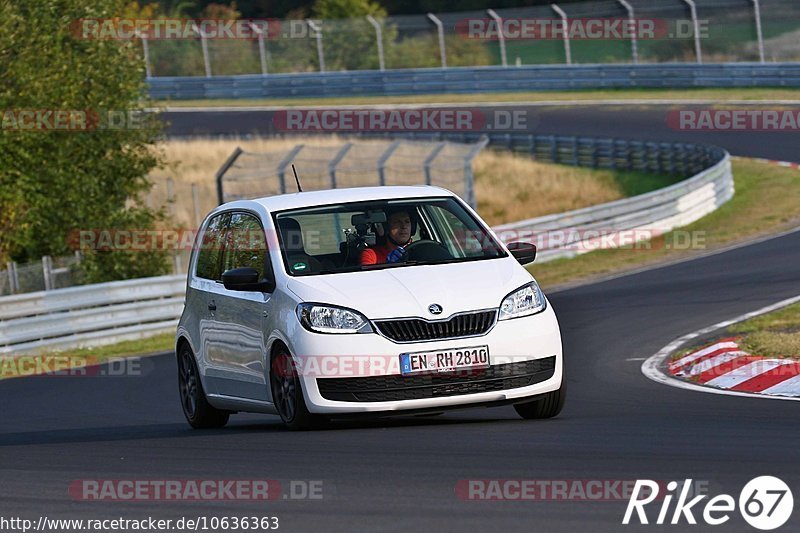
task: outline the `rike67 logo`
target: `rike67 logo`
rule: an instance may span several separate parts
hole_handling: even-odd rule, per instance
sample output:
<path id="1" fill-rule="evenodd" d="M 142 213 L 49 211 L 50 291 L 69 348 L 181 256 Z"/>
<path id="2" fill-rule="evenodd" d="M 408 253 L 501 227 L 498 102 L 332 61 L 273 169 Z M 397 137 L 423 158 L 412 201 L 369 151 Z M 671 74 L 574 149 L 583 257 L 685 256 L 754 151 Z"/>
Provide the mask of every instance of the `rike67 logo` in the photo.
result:
<path id="1" fill-rule="evenodd" d="M 660 525 L 667 524 L 697 524 L 696 512 L 708 526 L 725 524 L 737 509 L 737 502 L 732 495 L 724 494 L 717 495 L 703 502 L 709 496 L 705 494 L 692 496 L 690 492 L 693 484 L 691 479 L 686 479 L 680 487 L 678 482 L 672 481 L 667 484 L 665 494 L 659 494 L 659 483 L 651 480 L 637 480 L 626 509 L 622 524 L 636 523 L 649 524 L 653 516 L 648 517 L 645 507 L 659 499 L 661 505 L 654 523 Z M 740 492 L 738 499 L 738 510 L 745 521 L 753 527 L 760 530 L 773 530 L 785 524 L 791 516 L 793 509 L 793 495 L 788 485 L 780 479 L 772 476 L 760 476 L 749 481 Z M 674 508 L 670 508 L 674 499 L 676 500 Z"/>

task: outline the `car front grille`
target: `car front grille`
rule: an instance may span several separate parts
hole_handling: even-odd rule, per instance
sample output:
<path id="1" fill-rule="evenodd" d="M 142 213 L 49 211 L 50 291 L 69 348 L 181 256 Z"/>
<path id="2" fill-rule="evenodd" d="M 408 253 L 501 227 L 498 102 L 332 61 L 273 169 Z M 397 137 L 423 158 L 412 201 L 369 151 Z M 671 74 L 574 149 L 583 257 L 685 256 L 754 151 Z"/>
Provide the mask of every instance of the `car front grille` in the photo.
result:
<path id="1" fill-rule="evenodd" d="M 395 375 L 368 377 L 336 378 L 317 378 L 317 384 L 322 397 L 329 400 L 351 402 L 376 402 L 434 398 L 486 392 L 502 391 L 528 386 L 545 381 L 554 375 L 556 358 L 553 356 L 544 358 L 491 366 L 487 368 L 436 374 L 424 374 L 407 376 Z"/>
<path id="2" fill-rule="evenodd" d="M 374 322 L 381 334 L 396 342 L 409 342 L 433 340 L 482 335 L 488 332 L 495 323 L 496 310 L 489 310 L 456 315 L 447 320 L 431 321 L 418 318 L 404 319 L 379 320 Z"/>

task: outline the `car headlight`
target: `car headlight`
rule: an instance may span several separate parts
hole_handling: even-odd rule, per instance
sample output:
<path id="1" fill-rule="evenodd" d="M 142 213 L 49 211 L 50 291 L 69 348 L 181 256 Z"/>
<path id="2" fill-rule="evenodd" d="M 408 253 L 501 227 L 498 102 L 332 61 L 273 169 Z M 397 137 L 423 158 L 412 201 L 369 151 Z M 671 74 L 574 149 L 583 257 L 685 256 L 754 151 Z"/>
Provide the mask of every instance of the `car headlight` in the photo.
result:
<path id="1" fill-rule="evenodd" d="M 537 283 L 534 281 L 516 290 L 505 297 L 500 306 L 498 320 L 502 320 L 532 315 L 543 311 L 546 307 L 546 300 L 540 288 Z"/>
<path id="2" fill-rule="evenodd" d="M 308 303 L 302 303 L 297 306 L 296 312 L 301 324 L 310 331 L 321 333 L 343 334 L 350 333 L 372 333 L 373 331 L 367 318 L 356 311 L 340 307 Z"/>

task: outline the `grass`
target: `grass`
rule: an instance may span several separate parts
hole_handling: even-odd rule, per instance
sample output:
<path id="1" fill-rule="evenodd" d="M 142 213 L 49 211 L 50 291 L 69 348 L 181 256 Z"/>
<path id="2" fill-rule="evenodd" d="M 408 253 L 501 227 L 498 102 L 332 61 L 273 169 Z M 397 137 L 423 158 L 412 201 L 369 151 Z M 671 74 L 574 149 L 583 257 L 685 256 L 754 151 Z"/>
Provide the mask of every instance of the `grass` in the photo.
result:
<path id="1" fill-rule="evenodd" d="M 670 176 L 631 171 L 602 170 L 536 162 L 526 156 L 502 151 L 485 150 L 474 160 L 475 186 L 478 213 L 492 226 L 554 213 L 558 213 L 607 202 L 664 187 L 674 182 L 676 178 Z"/>
<path id="2" fill-rule="evenodd" d="M 753 354 L 774 357 L 800 357 L 800 304 L 794 304 L 783 309 L 760 316 L 732 326 L 727 329 L 730 333 L 743 336 L 739 344 L 747 351 Z"/>
<path id="3" fill-rule="evenodd" d="M 91 348 L 80 348 L 26 355 L 9 358 L 0 357 L 0 380 L 8 378 L 19 377 L 43 373 L 40 369 L 45 369 L 55 372 L 72 370 L 103 363 L 118 358 L 152 355 L 169 351 L 173 349 L 175 337 L 174 333 L 165 333 L 149 337 Z"/>
<path id="4" fill-rule="evenodd" d="M 709 215 L 694 223 L 663 235 L 639 247 L 599 250 L 570 259 L 565 259 L 539 264 L 534 263 L 529 268 L 541 284 L 546 287 L 579 282 L 642 267 L 651 264 L 684 258 L 735 243 L 788 229 L 800 225 L 800 173 L 795 169 L 779 167 L 754 160 L 735 159 L 733 165 L 736 193 L 734 198 Z"/>
<path id="5" fill-rule="evenodd" d="M 154 102 L 158 106 L 183 107 L 210 107 L 274 106 L 347 105 L 383 104 L 467 103 L 520 102 L 535 102 L 559 100 L 574 102 L 602 99 L 631 100 L 663 99 L 678 100 L 712 100 L 720 102 L 734 100 L 800 100 L 800 89 L 774 88 L 708 88 L 686 89 L 642 89 L 620 89 L 553 91 L 528 91 L 461 94 L 442 94 L 395 96 L 366 96 L 310 98 L 211 99 L 162 101 Z"/>
<path id="6" fill-rule="evenodd" d="M 674 181 L 673 177 L 639 172 L 598 170 L 537 162 L 524 155 L 486 149 L 482 151 L 474 161 L 475 189 L 479 212 L 491 226 L 579 208 L 606 202 L 664 187 Z M 298 143 L 304 143 L 316 147 L 340 146 L 345 140 L 334 136 L 313 138 L 269 139 L 261 138 L 242 140 L 231 139 L 170 140 L 160 146 L 168 162 L 167 167 L 152 174 L 151 178 L 156 184 L 151 197 L 150 205 L 161 205 L 167 198 L 165 180 L 168 175 L 174 179 L 175 202 L 169 206 L 176 224 L 186 227 L 195 224 L 191 188 L 191 182 L 197 184 L 200 202 L 199 211 L 203 216 L 217 205 L 214 175 L 237 145 L 249 152 L 269 152 L 286 151 Z M 359 143 L 379 142 L 366 140 Z"/>

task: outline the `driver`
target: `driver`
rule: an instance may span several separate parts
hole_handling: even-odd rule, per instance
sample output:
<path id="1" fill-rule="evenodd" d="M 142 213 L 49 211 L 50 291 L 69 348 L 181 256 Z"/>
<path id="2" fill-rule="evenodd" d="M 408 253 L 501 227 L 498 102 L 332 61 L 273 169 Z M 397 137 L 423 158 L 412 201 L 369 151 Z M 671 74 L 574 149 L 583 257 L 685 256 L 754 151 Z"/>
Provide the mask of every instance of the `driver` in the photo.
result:
<path id="1" fill-rule="evenodd" d="M 386 225 L 380 224 L 376 229 L 380 237 L 382 229 L 384 241 L 362 251 L 360 257 L 360 265 L 366 265 L 389 263 L 394 263 L 402 260 L 405 255 L 405 249 L 412 241 L 412 219 L 408 208 L 398 208 L 386 211 L 387 219 Z"/>

